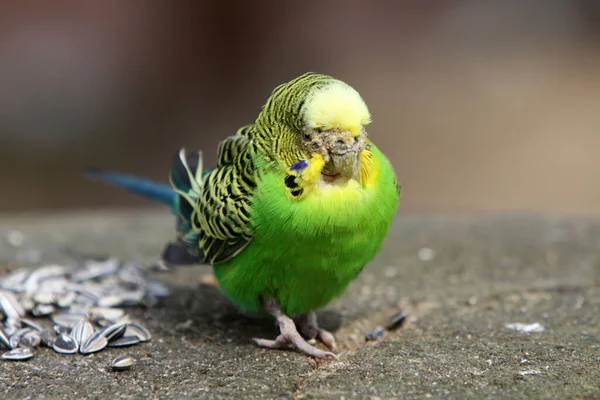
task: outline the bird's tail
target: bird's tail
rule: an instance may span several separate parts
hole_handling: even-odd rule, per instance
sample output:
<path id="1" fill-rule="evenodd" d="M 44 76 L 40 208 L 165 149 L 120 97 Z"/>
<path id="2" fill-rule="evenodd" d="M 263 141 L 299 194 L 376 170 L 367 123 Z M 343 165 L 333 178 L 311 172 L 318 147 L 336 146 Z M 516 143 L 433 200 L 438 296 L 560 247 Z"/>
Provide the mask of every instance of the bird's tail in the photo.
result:
<path id="1" fill-rule="evenodd" d="M 86 176 L 93 179 L 122 187 L 133 193 L 161 203 L 175 211 L 177 199 L 177 194 L 173 188 L 168 184 L 158 182 L 145 178 L 129 174 L 101 169 L 92 168 L 87 171 Z"/>
<path id="2" fill-rule="evenodd" d="M 197 152 L 187 155 L 185 149 L 180 149 L 174 157 L 169 177 L 170 184 L 162 183 L 145 178 L 119 172 L 97 169 L 90 169 L 86 175 L 93 179 L 125 188 L 129 191 L 168 206 L 177 217 L 177 228 L 178 238 L 176 242 L 169 243 L 163 251 L 162 258 L 167 264 L 186 265 L 206 262 L 198 247 L 198 232 L 194 229 L 193 222 L 204 178 L 211 170 L 203 170 L 201 152 Z"/>

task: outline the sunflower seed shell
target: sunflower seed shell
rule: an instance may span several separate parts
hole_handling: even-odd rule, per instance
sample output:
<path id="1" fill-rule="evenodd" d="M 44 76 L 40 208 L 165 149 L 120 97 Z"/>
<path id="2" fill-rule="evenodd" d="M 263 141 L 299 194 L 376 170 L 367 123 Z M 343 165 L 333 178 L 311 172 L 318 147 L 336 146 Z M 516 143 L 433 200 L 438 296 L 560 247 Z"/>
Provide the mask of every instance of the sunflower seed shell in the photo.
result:
<path id="1" fill-rule="evenodd" d="M 130 368 L 134 363 L 134 361 L 131 357 L 127 356 L 119 356 L 114 359 L 111 363 L 111 368 L 114 370 L 126 370 Z"/>
<path id="2" fill-rule="evenodd" d="M 124 347 L 134 345 L 140 343 L 139 337 L 135 336 L 123 336 L 118 339 L 109 342 L 108 345 L 110 347 Z"/>
<path id="3" fill-rule="evenodd" d="M 97 352 L 103 349 L 107 346 L 108 342 L 107 337 L 103 336 L 102 331 L 98 331 L 93 334 L 80 348 L 79 350 L 81 354 L 88 354 L 92 353 Z"/>
<path id="4" fill-rule="evenodd" d="M 77 352 L 78 347 L 78 343 L 74 339 L 69 336 L 65 334 L 61 334 L 56 338 L 52 344 L 52 348 L 53 348 L 55 352 L 63 354 L 73 354 Z"/>
<path id="5" fill-rule="evenodd" d="M 29 359 L 33 357 L 34 353 L 33 349 L 26 347 L 21 347 L 14 349 L 3 354 L 2 354 L 1 358 L 5 360 L 20 361 Z"/>

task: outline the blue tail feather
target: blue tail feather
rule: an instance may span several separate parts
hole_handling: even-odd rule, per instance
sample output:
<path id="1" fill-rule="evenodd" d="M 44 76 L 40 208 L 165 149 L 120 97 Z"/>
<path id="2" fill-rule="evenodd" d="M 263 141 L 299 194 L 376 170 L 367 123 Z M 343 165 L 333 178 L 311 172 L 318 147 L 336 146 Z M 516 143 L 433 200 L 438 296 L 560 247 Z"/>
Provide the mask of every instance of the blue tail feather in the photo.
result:
<path id="1" fill-rule="evenodd" d="M 170 184 L 157 182 L 149 179 L 129 174 L 99 169 L 89 169 L 86 174 L 87 177 L 125 188 L 131 192 L 166 205 L 174 211 L 177 206 L 177 194 Z"/>
<path id="2" fill-rule="evenodd" d="M 204 179 L 213 169 L 202 169 L 202 159 L 200 151 L 188 155 L 184 149 L 180 149 L 175 155 L 169 177 L 169 183 L 158 182 L 142 177 L 124 173 L 100 169 L 88 169 L 86 176 L 96 180 L 122 187 L 131 192 L 166 205 L 172 210 L 176 217 L 177 240 L 168 244 L 163 251 L 161 258 L 168 265 L 188 265 L 207 262 L 204 255 L 198 246 L 198 233 L 194 226 L 195 207 L 199 198 Z"/>

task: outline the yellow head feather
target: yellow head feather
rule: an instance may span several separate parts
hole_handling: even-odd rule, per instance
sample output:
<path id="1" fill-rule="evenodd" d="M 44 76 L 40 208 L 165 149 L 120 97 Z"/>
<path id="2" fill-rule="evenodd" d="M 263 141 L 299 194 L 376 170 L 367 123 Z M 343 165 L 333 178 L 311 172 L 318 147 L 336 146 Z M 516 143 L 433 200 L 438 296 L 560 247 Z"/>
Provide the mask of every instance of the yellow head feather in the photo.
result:
<path id="1" fill-rule="evenodd" d="M 362 131 L 363 127 L 371 122 L 371 116 L 365 103 L 359 94 L 355 89 L 343 82 L 338 80 L 333 80 L 332 82 L 315 90 L 311 93 L 307 97 L 302 110 L 306 125 L 310 128 L 321 128 L 325 130 L 337 128 L 350 131 L 356 136 Z"/>

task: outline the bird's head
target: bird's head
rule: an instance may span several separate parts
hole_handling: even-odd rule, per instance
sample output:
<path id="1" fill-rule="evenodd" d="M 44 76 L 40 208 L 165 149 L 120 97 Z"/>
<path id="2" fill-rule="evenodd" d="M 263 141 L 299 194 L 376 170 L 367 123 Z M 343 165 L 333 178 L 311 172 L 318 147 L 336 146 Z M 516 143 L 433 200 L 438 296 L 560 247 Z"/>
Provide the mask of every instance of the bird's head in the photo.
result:
<path id="1" fill-rule="evenodd" d="M 320 179 L 327 183 L 332 183 L 339 180 L 359 179 L 361 156 L 368 145 L 366 127 L 371 121 L 370 113 L 364 101 L 356 90 L 344 82 L 325 75 L 308 73 L 277 87 L 263 109 L 262 114 L 268 110 L 270 123 L 279 128 L 277 133 L 273 136 L 275 153 L 279 150 L 282 160 L 288 164 L 291 169 L 309 166 L 311 161 L 319 164 Z"/>

